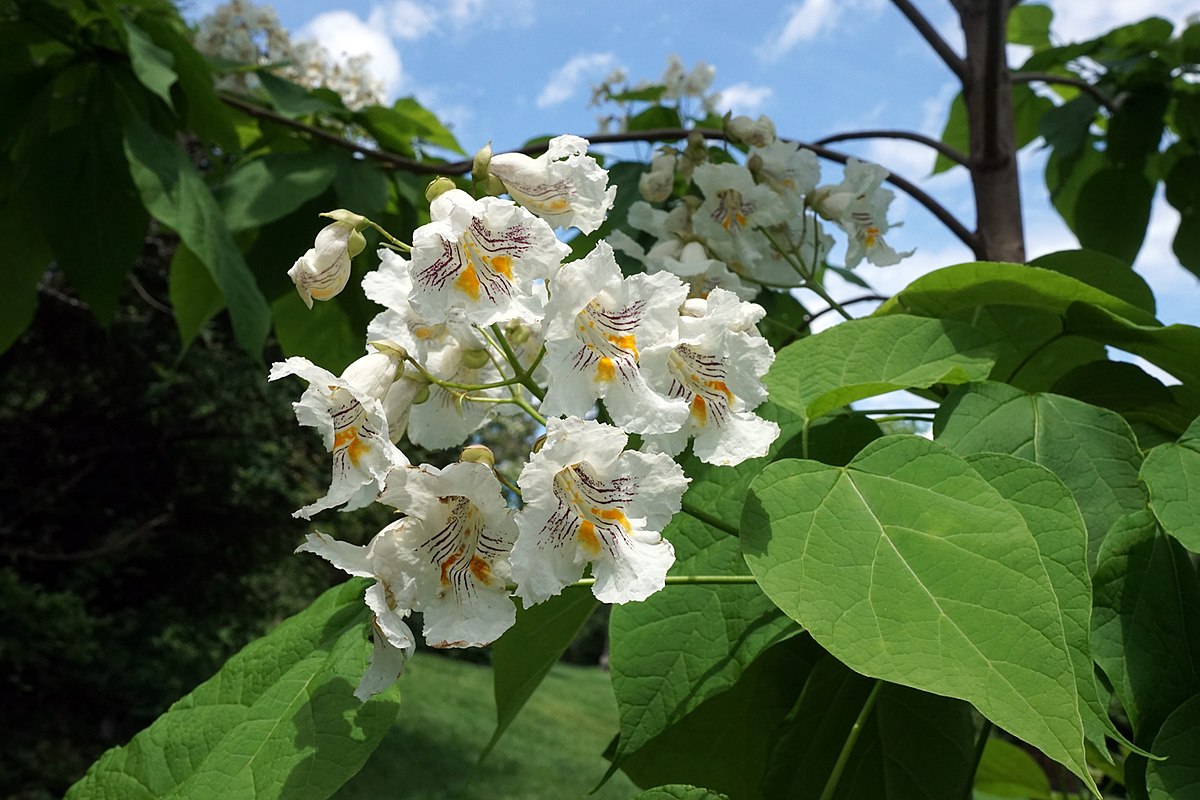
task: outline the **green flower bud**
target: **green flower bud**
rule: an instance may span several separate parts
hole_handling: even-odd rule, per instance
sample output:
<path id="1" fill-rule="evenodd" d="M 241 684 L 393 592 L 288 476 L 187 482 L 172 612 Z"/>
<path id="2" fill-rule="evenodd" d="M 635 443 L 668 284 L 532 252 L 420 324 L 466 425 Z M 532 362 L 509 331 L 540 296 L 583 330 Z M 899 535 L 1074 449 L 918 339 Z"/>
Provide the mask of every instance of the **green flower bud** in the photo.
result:
<path id="1" fill-rule="evenodd" d="M 425 193 L 426 200 L 431 203 L 438 197 L 448 191 L 457 188 L 454 182 L 449 178 L 442 176 L 438 176 L 428 184 Z"/>
<path id="2" fill-rule="evenodd" d="M 478 369 L 486 365 L 490 361 L 489 352 L 485 349 L 469 349 L 462 352 L 462 363 L 467 367 L 471 369 Z"/>
<path id="3" fill-rule="evenodd" d="M 471 463 L 482 463 L 489 467 L 494 467 L 495 463 L 495 458 L 493 452 L 486 446 L 477 444 L 471 445 L 463 449 L 460 455 L 459 461 Z"/>

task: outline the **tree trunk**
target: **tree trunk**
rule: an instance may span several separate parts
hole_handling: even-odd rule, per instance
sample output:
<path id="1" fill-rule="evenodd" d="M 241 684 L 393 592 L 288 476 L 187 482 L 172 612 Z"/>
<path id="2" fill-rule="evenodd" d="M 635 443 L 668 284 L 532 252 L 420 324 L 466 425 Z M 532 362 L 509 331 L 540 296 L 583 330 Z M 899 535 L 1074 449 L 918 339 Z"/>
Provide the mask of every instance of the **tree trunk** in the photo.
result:
<path id="1" fill-rule="evenodd" d="M 965 38 L 966 51 L 963 78 L 963 95 L 968 117 L 970 166 L 977 213 L 978 256 L 989 260 L 1025 262 L 1025 254 L 1011 84 L 1005 48 L 1009 0 L 953 0 Z"/>

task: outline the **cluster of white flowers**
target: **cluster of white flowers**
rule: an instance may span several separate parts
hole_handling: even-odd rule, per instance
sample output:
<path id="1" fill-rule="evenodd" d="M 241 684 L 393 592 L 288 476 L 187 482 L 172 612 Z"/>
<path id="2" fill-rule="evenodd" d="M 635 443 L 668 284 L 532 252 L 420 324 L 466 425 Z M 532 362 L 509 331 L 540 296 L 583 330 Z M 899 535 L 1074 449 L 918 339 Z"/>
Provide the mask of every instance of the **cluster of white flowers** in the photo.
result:
<path id="1" fill-rule="evenodd" d="M 894 265 L 912 252 L 897 252 L 883 238 L 889 228 L 886 213 L 894 194 L 881 186 L 889 172 L 880 166 L 849 159 L 840 184 L 819 186 L 820 168 L 815 153 L 777 138 L 774 124 L 764 116 L 756 120 L 739 116 L 726 121 L 726 136 L 749 147 L 744 165 L 730 159 L 716 163 L 704 140 L 697 136 L 684 150 L 662 147 L 639 182 L 643 200 L 632 205 L 627 219 L 632 227 L 649 235 L 653 242 L 648 248 L 620 231 L 609 237 L 614 247 L 643 264 L 648 273 L 670 272 L 690 283 L 692 296 L 705 296 L 718 286 L 748 300 L 764 288 L 793 288 L 811 283 L 835 244 L 821 220 L 833 223 L 845 233 L 849 243 L 843 262 L 850 269 L 864 260 L 879 266 Z M 689 187 L 682 196 L 675 196 L 678 186 Z"/>
<path id="2" fill-rule="evenodd" d="M 698 62 L 688 71 L 679 56 L 673 54 L 668 57 L 667 67 L 658 81 L 641 81 L 630 85 L 628 73 L 619 67 L 611 71 L 602 82 L 593 86 L 589 106 L 601 106 L 609 102 L 623 103 L 622 98 L 656 89 L 661 93 L 657 102 L 672 101 L 680 108 L 691 112 L 684 106 L 699 105 L 698 111 L 700 115 L 715 113 L 720 93 L 709 93 L 716 74 L 716 68 L 702 61 Z M 627 105 L 621 113 L 606 113 L 597 115 L 598 131 L 603 132 L 627 130 L 631 112 Z"/>
<path id="3" fill-rule="evenodd" d="M 765 311 L 718 286 L 700 297 L 671 273 L 623 275 L 606 241 L 574 261 L 554 229 L 598 230 L 613 203 L 616 191 L 579 136 L 560 136 L 538 158 L 509 154 L 476 158 L 476 187 L 496 180 L 503 195 L 477 198 L 441 182 L 431 184 L 430 222 L 413 232 L 411 248 L 393 242 L 380 251 L 381 266 L 362 282 L 367 296 L 385 308 L 367 327 L 368 352 L 338 377 L 298 356 L 272 366 L 271 380 L 295 374 L 310 383 L 294 410 L 300 423 L 320 430 L 334 459 L 328 494 L 295 513 L 306 518 L 324 509 L 382 502 L 404 515 L 362 548 L 314 532 L 300 549 L 316 553 L 347 572 L 376 580 L 366 597 L 374 616 L 375 658 L 357 693 L 365 698 L 391 684 L 415 645 L 405 619 L 411 611 L 423 614 L 425 640 L 434 647 L 479 647 L 497 639 L 515 620 L 514 594 L 528 607 L 556 595 L 590 569 L 595 597 L 610 604 L 641 600 L 662 588 L 675 551 L 661 533 L 681 506 L 688 479 L 673 457 L 689 446 L 702 462 L 729 466 L 765 454 L 780 430 L 753 412 L 767 397 L 761 381 L 775 354 L 755 328 Z M 524 411 L 546 428 L 515 482 L 500 476 L 486 447 L 468 446 L 459 461 L 443 469 L 410 463 L 397 442 L 438 449 L 462 445 L 492 414 Z M 304 301 L 327 299 L 343 287 L 369 220 L 341 209 L 290 272 Z M 631 434 L 640 437 L 640 449 L 629 449 Z"/>
<path id="4" fill-rule="evenodd" d="M 241 65 L 268 66 L 279 76 L 308 88 L 326 87 L 339 94 L 348 108 L 355 109 L 384 102 L 384 83 L 369 71 L 370 56 L 366 54 L 354 56 L 341 63 L 313 39 L 293 42 L 271 7 L 255 5 L 244 0 L 229 0 L 201 19 L 194 38 L 195 47 L 206 55 Z M 217 74 L 217 89 L 246 93 L 258 88 L 258 79 L 252 72 L 237 71 Z"/>

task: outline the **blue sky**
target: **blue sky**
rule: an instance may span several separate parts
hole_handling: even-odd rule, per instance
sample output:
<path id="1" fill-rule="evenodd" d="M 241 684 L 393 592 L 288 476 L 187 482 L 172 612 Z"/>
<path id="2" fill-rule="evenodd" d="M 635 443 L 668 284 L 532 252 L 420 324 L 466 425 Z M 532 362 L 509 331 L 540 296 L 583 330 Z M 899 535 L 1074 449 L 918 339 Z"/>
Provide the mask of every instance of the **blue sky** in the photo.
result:
<path id="1" fill-rule="evenodd" d="M 669 3 L 621 0 L 589 5 L 549 0 L 297 0 L 275 4 L 282 22 L 297 38 L 314 37 L 335 54 L 366 52 L 393 97 L 412 94 L 450 123 L 469 152 L 491 140 L 497 153 L 538 134 L 587 133 L 595 129 L 595 109 L 589 108 L 590 87 L 619 65 L 635 80 L 660 77 L 669 54 L 678 54 L 688 67 L 701 59 L 717 67 L 714 87 L 734 112 L 771 116 L 781 136 L 809 140 L 840 131 L 875 127 L 906 128 L 937 136 L 955 89 L 948 72 L 888 0 L 803 0 L 789 4 L 700 0 Z M 971 259 L 970 252 L 916 204 L 900 196 L 890 216 L 905 223 L 888 238 L 897 249 L 918 251 L 900 267 L 862 269 L 865 279 L 889 294 L 925 271 Z M 1156 290 L 1162 321 L 1200 323 L 1200 283 L 1176 263 L 1169 246 L 1178 219 L 1160 198 L 1137 268 Z M 962 169 L 927 179 L 933 158 L 922 146 L 897 141 L 851 142 L 839 146 L 915 180 L 972 227 L 973 213 L 969 187 Z M 1194 0 L 1074 0 L 1049 3 L 1056 12 L 1054 30 L 1063 41 L 1083 38 L 1155 13 L 1178 21 L 1195 9 Z M 1048 204 L 1041 176 L 1043 158 L 1034 145 L 1021 156 L 1027 245 L 1030 257 L 1077 245 Z M 949 2 L 918 0 L 917 4 L 953 45 L 961 41 Z M 192 5 L 187 15 L 194 20 L 218 3 L 207 0 Z M 827 165 L 823 178 L 837 180 L 837 166 Z M 860 289 L 834 287 L 843 297 Z"/>

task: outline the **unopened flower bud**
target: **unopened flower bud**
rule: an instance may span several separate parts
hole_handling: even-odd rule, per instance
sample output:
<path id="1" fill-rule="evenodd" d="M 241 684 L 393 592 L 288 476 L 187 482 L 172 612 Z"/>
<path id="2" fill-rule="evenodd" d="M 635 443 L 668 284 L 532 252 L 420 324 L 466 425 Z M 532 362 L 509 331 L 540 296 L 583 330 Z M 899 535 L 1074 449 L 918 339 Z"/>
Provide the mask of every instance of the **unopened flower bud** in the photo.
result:
<path id="1" fill-rule="evenodd" d="M 505 325 L 505 335 L 511 345 L 518 346 L 522 345 L 530 339 L 533 335 L 533 331 L 530 325 L 521 320 L 513 320 Z"/>
<path id="2" fill-rule="evenodd" d="M 428 202 L 432 203 L 436 198 L 449 191 L 457 188 L 454 182 L 449 178 L 442 176 L 438 176 L 427 185 L 425 192 L 425 197 Z"/>
<path id="3" fill-rule="evenodd" d="M 493 452 L 486 446 L 477 444 L 475 445 L 470 445 L 463 449 L 458 461 L 472 463 L 482 463 L 489 467 L 494 467 L 495 463 L 495 458 Z"/>
<path id="4" fill-rule="evenodd" d="M 328 300 L 341 292 L 348 281 L 351 270 L 351 259 L 361 253 L 365 246 L 365 239 L 359 230 L 367 224 L 366 218 L 344 209 L 339 209 L 319 215 L 336 220 L 318 233 L 313 247 L 297 260 L 288 272 L 304 302 L 311 309 L 313 300 Z"/>
<path id="5" fill-rule="evenodd" d="M 747 116 L 726 117 L 724 128 L 726 133 L 730 138 L 753 146 L 764 147 L 773 142 L 776 137 L 776 130 L 773 122 L 763 114 L 756 121 Z"/>
<path id="6" fill-rule="evenodd" d="M 642 198 L 648 202 L 664 202 L 669 198 L 674 188 L 674 172 L 660 172 L 650 171 L 642 174 L 639 178 L 638 189 Z"/>
<path id="7" fill-rule="evenodd" d="M 414 394 L 412 401 L 412 405 L 419 405 L 429 400 L 431 393 L 429 385 L 425 385 Z"/>
<path id="8" fill-rule="evenodd" d="M 480 369 L 491 361 L 487 349 L 464 349 L 461 356 L 462 364 L 470 369 Z"/>

